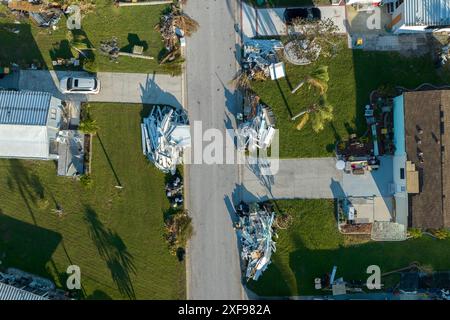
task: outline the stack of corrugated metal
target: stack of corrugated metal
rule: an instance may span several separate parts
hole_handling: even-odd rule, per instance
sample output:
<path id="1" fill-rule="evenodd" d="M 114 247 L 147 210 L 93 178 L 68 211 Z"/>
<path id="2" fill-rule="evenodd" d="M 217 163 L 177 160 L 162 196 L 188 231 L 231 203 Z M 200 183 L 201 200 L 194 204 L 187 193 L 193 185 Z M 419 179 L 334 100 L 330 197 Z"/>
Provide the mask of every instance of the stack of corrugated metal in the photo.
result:
<path id="1" fill-rule="evenodd" d="M 175 174 L 177 165 L 182 163 L 183 151 L 191 145 L 190 128 L 188 119 L 184 110 L 175 108 L 170 106 L 158 105 L 153 107 L 152 111 L 148 117 L 144 119 L 141 125 L 143 153 L 155 164 L 155 166 L 164 172 Z"/>
<path id="2" fill-rule="evenodd" d="M 259 149 L 267 149 L 271 145 L 276 132 L 275 129 L 275 118 L 271 109 L 266 105 L 260 103 L 258 97 L 254 97 L 254 104 L 252 101 L 252 112 L 247 116 L 245 121 L 239 125 L 238 135 L 239 143 L 239 148 L 242 150 L 248 149 L 251 153 Z"/>
<path id="3" fill-rule="evenodd" d="M 276 244 L 272 237 L 275 235 L 273 225 L 275 218 L 275 214 L 269 206 L 255 203 L 248 206 L 249 210 L 248 212 L 242 212 L 238 226 L 239 231 L 240 229 L 241 251 L 241 257 L 246 264 L 246 276 L 247 280 L 257 280 L 270 264 L 272 252 L 276 252 Z"/>

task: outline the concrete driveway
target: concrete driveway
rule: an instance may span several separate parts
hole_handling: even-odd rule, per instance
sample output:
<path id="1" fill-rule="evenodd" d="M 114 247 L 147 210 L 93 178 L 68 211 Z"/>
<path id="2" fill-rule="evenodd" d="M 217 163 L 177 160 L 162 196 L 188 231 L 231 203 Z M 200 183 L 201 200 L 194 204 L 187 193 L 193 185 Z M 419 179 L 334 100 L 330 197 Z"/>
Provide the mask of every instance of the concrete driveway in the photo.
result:
<path id="1" fill-rule="evenodd" d="M 326 198 L 331 199 L 344 196 L 344 192 L 342 188 L 343 176 L 342 171 L 338 171 L 335 167 L 336 161 L 334 158 L 313 158 L 309 159 L 280 159 L 278 164 L 270 163 L 274 169 L 271 175 L 263 175 L 259 165 L 246 165 L 243 171 L 243 187 L 241 191 L 242 200 L 249 202 L 271 199 L 293 199 L 298 198 L 309 199 L 316 198 L 321 199 Z"/>
<path id="2" fill-rule="evenodd" d="M 79 95 L 75 94 L 63 95 L 58 89 L 59 80 L 66 76 L 86 76 L 89 74 L 82 72 L 50 71 L 44 70 L 21 70 L 18 82 L 18 89 L 23 90 L 45 91 L 51 93 L 56 97 L 78 101 L 107 102 L 130 103 L 161 104 L 167 104 L 178 107 L 181 107 L 181 76 L 173 77 L 169 75 L 159 74 L 123 73 L 100 72 L 96 74 L 101 84 L 101 90 L 99 94 L 95 95 Z"/>
<path id="3" fill-rule="evenodd" d="M 283 15 L 284 17 L 285 8 L 255 8 L 249 4 L 243 3 L 241 9 L 241 14 L 243 33 L 245 37 L 252 38 L 260 36 L 280 36 L 287 35 L 288 29 L 284 21 Z M 321 10 L 322 19 L 331 19 L 335 24 L 337 26 L 340 33 L 346 33 L 346 10 L 345 5 L 337 6 L 319 6 L 320 12 Z"/>

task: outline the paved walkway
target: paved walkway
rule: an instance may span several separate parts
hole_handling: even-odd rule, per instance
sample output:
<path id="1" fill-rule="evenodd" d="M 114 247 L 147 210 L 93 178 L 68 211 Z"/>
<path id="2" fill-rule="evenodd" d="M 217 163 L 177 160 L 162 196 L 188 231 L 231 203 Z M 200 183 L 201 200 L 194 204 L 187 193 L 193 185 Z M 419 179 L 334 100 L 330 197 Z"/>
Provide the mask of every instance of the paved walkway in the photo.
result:
<path id="1" fill-rule="evenodd" d="M 343 177 L 342 172 L 335 169 L 336 160 L 333 158 L 313 158 L 309 159 L 282 159 L 277 163 L 270 163 L 271 170 L 266 171 L 267 175 L 262 175 L 263 169 L 258 165 L 246 165 L 243 174 L 242 200 L 249 202 L 271 199 L 290 199 L 299 198 L 310 199 L 317 198 L 321 199 L 326 198 L 330 199 L 343 196 L 344 192 L 342 188 Z"/>
<path id="2" fill-rule="evenodd" d="M 101 83 L 101 90 L 99 94 L 95 95 L 76 95 L 78 94 L 63 95 L 58 89 L 59 80 L 66 76 L 86 76 L 88 73 L 80 72 L 54 71 L 38 70 L 21 70 L 19 79 L 17 85 L 19 90 L 30 90 L 51 92 L 54 96 L 61 98 L 67 98 L 77 101 L 108 102 L 131 103 L 162 104 L 168 104 L 174 106 L 181 106 L 181 76 L 173 77 L 169 75 L 159 74 L 123 73 L 99 72 L 97 76 Z"/>

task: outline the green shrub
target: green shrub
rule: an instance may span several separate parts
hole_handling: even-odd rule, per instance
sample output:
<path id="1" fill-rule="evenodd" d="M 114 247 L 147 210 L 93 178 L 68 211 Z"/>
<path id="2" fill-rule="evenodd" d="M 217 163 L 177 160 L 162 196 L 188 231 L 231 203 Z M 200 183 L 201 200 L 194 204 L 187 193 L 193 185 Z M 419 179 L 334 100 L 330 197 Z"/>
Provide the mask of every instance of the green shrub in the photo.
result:
<path id="1" fill-rule="evenodd" d="M 435 237 L 440 240 L 444 240 L 450 238 L 450 231 L 446 229 L 438 229 L 436 230 L 430 230 L 430 233 Z"/>
<path id="2" fill-rule="evenodd" d="M 181 210 L 169 216 L 166 220 L 166 225 L 167 231 L 165 237 L 169 245 L 170 250 L 172 254 L 176 254 L 180 248 L 185 248 L 188 240 L 190 239 L 193 233 L 192 220 L 188 215 L 185 210 Z"/>
<path id="3" fill-rule="evenodd" d="M 90 118 L 86 118 L 81 121 L 79 126 L 79 130 L 85 133 L 90 134 L 96 134 L 99 128 L 96 121 Z"/>
<path id="4" fill-rule="evenodd" d="M 412 228 L 408 230 L 408 236 L 412 238 L 413 239 L 417 239 L 422 237 L 423 236 L 423 232 L 418 228 Z"/>
<path id="5" fill-rule="evenodd" d="M 92 178 L 89 174 L 85 174 L 80 177 L 80 182 L 83 186 L 88 188 L 92 187 L 93 183 L 93 179 Z"/>

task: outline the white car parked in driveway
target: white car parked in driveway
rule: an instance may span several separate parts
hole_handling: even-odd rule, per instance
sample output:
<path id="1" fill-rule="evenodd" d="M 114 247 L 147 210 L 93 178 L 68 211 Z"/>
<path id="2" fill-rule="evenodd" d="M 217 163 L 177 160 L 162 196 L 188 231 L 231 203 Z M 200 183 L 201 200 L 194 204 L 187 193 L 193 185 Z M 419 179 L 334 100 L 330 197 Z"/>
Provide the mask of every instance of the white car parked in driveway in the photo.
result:
<path id="1" fill-rule="evenodd" d="M 100 90 L 100 81 L 93 77 L 63 77 L 60 82 L 60 91 L 63 93 L 91 94 L 98 94 Z"/>

